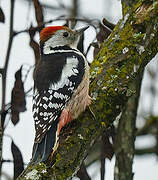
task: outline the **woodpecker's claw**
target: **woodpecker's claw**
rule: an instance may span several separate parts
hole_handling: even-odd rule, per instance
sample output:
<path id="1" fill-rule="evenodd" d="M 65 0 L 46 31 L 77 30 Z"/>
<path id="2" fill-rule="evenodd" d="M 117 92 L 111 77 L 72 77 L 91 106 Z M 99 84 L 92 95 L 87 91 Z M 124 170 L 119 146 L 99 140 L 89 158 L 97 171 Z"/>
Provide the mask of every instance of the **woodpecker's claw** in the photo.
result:
<path id="1" fill-rule="evenodd" d="M 88 108 L 89 113 L 90 112 L 94 119 L 96 119 L 96 117 L 94 113 L 90 107 L 89 105 Z"/>

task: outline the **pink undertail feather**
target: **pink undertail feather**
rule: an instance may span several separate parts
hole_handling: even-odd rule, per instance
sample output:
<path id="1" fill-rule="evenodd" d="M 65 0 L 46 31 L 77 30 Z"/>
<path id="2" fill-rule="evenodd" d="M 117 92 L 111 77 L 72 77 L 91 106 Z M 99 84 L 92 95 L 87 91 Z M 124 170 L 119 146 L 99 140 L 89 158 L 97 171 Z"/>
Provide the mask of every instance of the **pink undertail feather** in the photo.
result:
<path id="1" fill-rule="evenodd" d="M 57 133 L 58 137 L 62 128 L 63 127 L 67 124 L 72 120 L 70 113 L 67 109 L 64 109 L 61 114 L 60 116 L 58 129 Z"/>
<path id="2" fill-rule="evenodd" d="M 51 157 L 53 157 L 53 155 L 57 149 L 59 145 L 58 139 L 59 139 L 60 132 L 62 128 L 63 127 L 67 124 L 72 120 L 71 116 L 68 110 L 64 109 L 61 114 L 60 116 L 58 125 L 56 135 L 56 141 L 54 145 L 53 150 L 51 154 Z"/>

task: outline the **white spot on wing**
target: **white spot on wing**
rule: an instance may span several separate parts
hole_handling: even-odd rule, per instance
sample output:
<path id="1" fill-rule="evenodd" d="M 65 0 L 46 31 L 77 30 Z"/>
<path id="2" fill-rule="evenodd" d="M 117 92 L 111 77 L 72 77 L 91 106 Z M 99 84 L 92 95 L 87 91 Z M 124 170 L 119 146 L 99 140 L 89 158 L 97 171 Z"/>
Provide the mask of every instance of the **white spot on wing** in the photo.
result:
<path id="1" fill-rule="evenodd" d="M 40 102 L 41 99 L 39 99 L 39 100 L 36 104 L 36 106 L 38 106 Z"/>
<path id="2" fill-rule="evenodd" d="M 51 95 L 53 91 L 51 89 L 47 91 L 50 93 Z"/>
<path id="3" fill-rule="evenodd" d="M 61 107 L 62 105 L 63 104 L 59 104 L 50 102 L 48 105 L 50 108 L 54 108 L 57 109 Z"/>
<path id="4" fill-rule="evenodd" d="M 48 98 L 47 97 L 43 97 L 44 100 L 47 101 L 48 101 Z"/>
<path id="5" fill-rule="evenodd" d="M 42 130 L 44 131 L 41 131 L 44 133 L 47 129 L 46 128 Z"/>
<path id="6" fill-rule="evenodd" d="M 51 123 L 53 119 L 51 119 L 50 118 L 49 123 Z"/>
<path id="7" fill-rule="evenodd" d="M 44 116 L 47 116 L 47 112 L 44 112 Z"/>
<path id="8" fill-rule="evenodd" d="M 54 95 L 55 98 L 60 98 L 61 100 L 66 99 L 64 100 L 68 100 L 68 96 L 61 93 L 55 92 Z M 70 81 L 71 85 L 73 84 L 71 83 Z"/>
<path id="9" fill-rule="evenodd" d="M 69 85 L 72 86 L 72 82 L 70 81 Z"/>
<path id="10" fill-rule="evenodd" d="M 43 106 L 46 110 L 48 106 L 45 104 Z"/>
<path id="11" fill-rule="evenodd" d="M 43 127 L 44 124 L 39 124 L 39 127 Z"/>
<path id="12" fill-rule="evenodd" d="M 67 89 L 73 91 L 74 89 L 74 87 L 70 87 Z"/>
<path id="13" fill-rule="evenodd" d="M 49 99 L 50 101 L 53 97 L 54 96 L 50 95 Z"/>
<path id="14" fill-rule="evenodd" d="M 38 119 L 37 115 L 34 120 L 37 121 Z"/>
<path id="15" fill-rule="evenodd" d="M 73 69 L 72 69 L 75 74 L 76 74 L 80 72 L 75 68 Z"/>
<path id="16" fill-rule="evenodd" d="M 41 121 L 35 121 L 35 123 L 37 126 L 40 122 Z"/>
<path id="17" fill-rule="evenodd" d="M 42 118 L 46 121 L 47 119 L 48 121 L 48 117 L 47 117 Z"/>
<path id="18" fill-rule="evenodd" d="M 48 128 L 48 131 L 51 127 L 51 124 Z"/>

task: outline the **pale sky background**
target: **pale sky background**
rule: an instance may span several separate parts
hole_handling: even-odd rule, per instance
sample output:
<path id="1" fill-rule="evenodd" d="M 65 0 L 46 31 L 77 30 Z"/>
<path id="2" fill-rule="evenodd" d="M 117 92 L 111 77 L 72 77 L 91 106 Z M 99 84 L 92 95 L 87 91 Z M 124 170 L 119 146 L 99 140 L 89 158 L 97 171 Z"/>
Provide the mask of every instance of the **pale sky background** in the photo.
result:
<path id="1" fill-rule="evenodd" d="M 31 157 L 32 148 L 34 137 L 34 125 L 32 115 L 32 98 L 28 96 L 27 101 L 27 112 L 20 114 L 20 122 L 15 127 L 10 121 L 5 132 L 6 135 L 10 135 L 23 154 L 24 162 L 28 163 Z M 29 37 L 24 33 L 15 37 L 12 48 L 11 53 L 8 72 L 7 81 L 7 102 L 10 102 L 11 91 L 13 87 L 14 83 L 14 74 L 20 67 L 23 63 L 25 69 L 28 69 L 29 65 L 33 65 L 34 61 L 33 59 L 34 57 L 32 49 L 29 48 Z M 83 16 L 100 19 L 100 20 L 104 17 L 116 24 L 121 17 L 121 1 L 117 0 L 107 0 L 106 2 L 103 0 L 80 0 L 80 12 Z M 134 162 L 133 172 L 135 173 L 134 180 L 158 180 L 158 164 L 156 156 L 149 155 L 147 156 L 135 157 Z M 28 3 L 24 3 L 20 0 L 16 0 L 15 6 L 14 29 L 19 31 L 24 29 L 29 28 L 31 21 L 35 26 L 34 17 L 34 10 L 33 6 L 29 12 Z M 6 49 L 8 41 L 8 33 L 10 5 L 10 0 L 1 0 L 0 4 L 6 16 L 6 23 L 4 24 L 0 23 L 0 47 L 1 51 L 0 64 L 0 68 L 4 64 L 4 60 L 6 53 Z M 145 72 L 145 79 L 143 82 L 143 86 L 141 96 L 141 105 L 139 108 L 140 112 L 143 108 L 147 113 L 149 112 L 150 98 L 150 94 L 146 90 L 150 82 L 149 76 Z M 4 139 L 3 154 L 4 159 L 12 159 L 12 156 L 10 147 L 11 139 L 5 135 Z M 100 164 L 96 162 L 96 163 L 89 167 L 88 171 L 91 176 L 93 176 L 92 180 L 100 180 Z M 149 136 L 145 138 L 139 138 L 136 142 L 136 147 L 145 147 L 155 143 L 153 137 Z M 114 157 L 111 162 L 107 159 L 106 168 L 106 180 L 113 180 Z M 13 165 L 9 163 L 3 163 L 3 171 L 8 173 L 11 177 L 13 174 Z M 89 28 L 86 33 L 89 36 L 86 36 L 86 44 L 92 41 L 95 35 L 93 28 Z M 28 90 L 33 84 L 32 77 L 32 73 L 30 73 L 26 83 L 25 84 L 25 90 Z M 48 11 L 45 16 L 47 20 L 55 18 L 54 12 Z M 154 68 L 158 68 L 156 58 L 147 66 Z M 156 98 L 153 112 L 157 115 L 158 113 L 158 103 L 156 103 L 157 99 Z M 56 4 L 57 1 L 53 0 L 46 0 L 42 2 L 48 3 L 53 2 L 52 5 Z M 57 16 L 66 14 L 66 11 L 61 13 L 55 12 Z M 91 61 L 92 59 L 92 52 L 88 55 L 88 60 Z M 70 5 L 72 0 L 62 0 Z M 142 122 L 140 118 L 138 125 L 143 125 L 143 120 Z M 110 6 L 107 6 L 106 3 L 110 3 Z M 57 23 L 53 23 L 53 25 L 57 25 Z M 59 21 L 58 24 L 62 24 Z M 1 92 L 0 94 L 0 100 L 1 98 Z M 3 177 L 2 180 L 6 180 Z M 146 93 L 144 96 L 144 91 Z M 37 39 L 39 38 L 37 35 Z"/>

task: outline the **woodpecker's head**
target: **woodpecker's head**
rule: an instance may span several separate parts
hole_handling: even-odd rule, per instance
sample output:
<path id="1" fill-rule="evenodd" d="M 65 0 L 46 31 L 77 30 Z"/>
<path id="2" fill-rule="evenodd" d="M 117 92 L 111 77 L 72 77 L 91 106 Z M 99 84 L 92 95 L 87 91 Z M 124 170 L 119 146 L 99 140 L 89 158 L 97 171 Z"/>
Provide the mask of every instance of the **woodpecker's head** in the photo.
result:
<path id="1" fill-rule="evenodd" d="M 72 48 L 77 48 L 77 46 L 79 39 L 80 35 L 88 28 L 88 26 L 77 30 L 71 30 L 70 28 L 63 26 L 51 26 L 43 29 L 40 33 L 40 44 L 42 48 L 41 50 L 44 51 L 41 53 L 46 54 L 50 54 L 53 48 L 61 46 L 68 46 Z"/>

